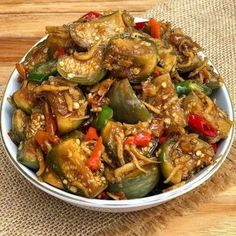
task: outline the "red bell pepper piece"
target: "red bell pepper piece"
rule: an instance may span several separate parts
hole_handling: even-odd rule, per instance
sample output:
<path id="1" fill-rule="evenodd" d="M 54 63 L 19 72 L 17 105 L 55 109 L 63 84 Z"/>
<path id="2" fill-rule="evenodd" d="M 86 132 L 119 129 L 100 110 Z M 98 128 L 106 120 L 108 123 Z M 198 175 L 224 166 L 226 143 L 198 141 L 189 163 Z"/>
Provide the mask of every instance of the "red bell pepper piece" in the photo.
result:
<path id="1" fill-rule="evenodd" d="M 39 145 L 44 152 L 47 153 L 48 151 L 48 150 L 46 142 L 50 144 L 56 144 L 60 142 L 60 140 L 58 136 L 54 135 L 51 134 L 44 131 L 37 131 L 35 135 L 35 140 Z"/>
<path id="2" fill-rule="evenodd" d="M 89 127 L 89 128 L 85 136 L 85 141 L 94 140 L 98 140 L 98 136 L 97 131 L 94 127 Z"/>
<path id="3" fill-rule="evenodd" d="M 129 145 L 134 144 L 141 147 L 147 147 L 151 140 L 151 134 L 145 131 L 143 131 L 138 133 L 134 136 L 129 137 L 125 140 L 124 144 L 127 145 Z"/>
<path id="4" fill-rule="evenodd" d="M 135 137 L 133 136 L 128 137 L 124 142 L 124 145 L 130 145 L 134 144 Z"/>
<path id="5" fill-rule="evenodd" d="M 90 20 L 97 18 L 101 15 L 99 12 L 93 11 L 91 11 L 89 12 L 83 16 L 82 17 L 83 19 Z"/>
<path id="6" fill-rule="evenodd" d="M 151 36 L 154 38 L 160 38 L 161 34 L 161 28 L 160 23 L 153 18 L 150 18 L 149 21 L 151 32 Z"/>
<path id="7" fill-rule="evenodd" d="M 195 114 L 190 114 L 188 117 L 188 125 L 193 128 L 200 133 L 209 137 L 216 137 L 217 135 L 217 130 L 206 120 L 202 117 L 199 116 Z"/>
<path id="8" fill-rule="evenodd" d="M 145 22 L 137 22 L 136 24 L 135 22 L 134 28 L 138 30 L 140 30 L 145 26 Z"/>
<path id="9" fill-rule="evenodd" d="M 93 171 L 96 171 L 100 169 L 101 165 L 101 158 L 103 147 L 102 141 L 102 137 L 100 136 L 97 141 L 93 150 L 88 160 L 87 159 L 87 164 L 89 168 Z"/>
<path id="10" fill-rule="evenodd" d="M 49 107 L 47 103 L 45 103 L 44 111 L 45 121 L 46 128 L 46 132 L 50 134 L 55 135 L 56 131 L 56 124 L 55 119 L 54 119 L 52 114 L 49 109 Z"/>
<path id="11" fill-rule="evenodd" d="M 55 57 L 57 58 L 61 57 L 65 55 L 65 50 L 62 48 L 58 49 L 57 49 L 54 54 Z"/>

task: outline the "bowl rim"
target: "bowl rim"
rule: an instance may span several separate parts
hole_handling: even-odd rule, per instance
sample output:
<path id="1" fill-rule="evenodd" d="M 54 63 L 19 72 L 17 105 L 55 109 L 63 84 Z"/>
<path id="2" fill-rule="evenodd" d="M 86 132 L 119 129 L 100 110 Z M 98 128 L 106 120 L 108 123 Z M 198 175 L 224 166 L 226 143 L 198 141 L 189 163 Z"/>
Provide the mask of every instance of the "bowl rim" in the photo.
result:
<path id="1" fill-rule="evenodd" d="M 1 125 L 0 134 L 4 149 L 8 157 L 18 171 L 31 183 L 38 188 L 47 193 L 64 201 L 69 202 L 73 204 L 91 208 L 111 209 L 122 208 L 129 208 L 129 209 L 141 207 L 149 207 L 160 204 L 175 198 L 188 192 L 194 189 L 200 185 L 212 176 L 220 167 L 226 158 L 230 150 L 233 143 L 235 130 L 235 124 L 233 124 L 229 133 L 228 140 L 229 138 L 228 144 L 224 153 L 217 158 L 216 163 L 205 168 L 188 181 L 187 183 L 173 190 L 151 196 L 133 199 L 122 200 L 118 200 L 120 201 L 96 199 L 88 198 L 76 195 L 57 188 L 50 185 L 37 179 L 32 178 L 29 174 L 22 169 L 20 163 L 15 159 L 17 158 L 12 157 L 7 147 L 6 141 L 3 134 L 3 121 L 2 123 L 3 115 L 3 101 L 6 100 L 6 93 L 9 89 L 8 86 L 11 81 L 19 76 L 19 75 L 16 69 L 14 69 L 10 76 L 5 88 L 2 98 L 1 105 L 1 115 L 0 113 Z M 230 103 L 231 115 L 230 119 L 234 120 L 234 113 L 232 100 L 229 91 L 224 81 L 222 88 L 225 89 L 226 94 Z M 29 51 L 47 38 L 47 35 L 46 35 L 34 44 L 23 57 L 20 61 L 21 63 L 29 52 Z M 135 22 L 146 21 L 146 19 L 140 18 L 135 17 Z M 218 73 L 216 67 L 210 62 L 214 69 Z M 205 53 L 201 52 L 201 56 L 205 56 Z"/>

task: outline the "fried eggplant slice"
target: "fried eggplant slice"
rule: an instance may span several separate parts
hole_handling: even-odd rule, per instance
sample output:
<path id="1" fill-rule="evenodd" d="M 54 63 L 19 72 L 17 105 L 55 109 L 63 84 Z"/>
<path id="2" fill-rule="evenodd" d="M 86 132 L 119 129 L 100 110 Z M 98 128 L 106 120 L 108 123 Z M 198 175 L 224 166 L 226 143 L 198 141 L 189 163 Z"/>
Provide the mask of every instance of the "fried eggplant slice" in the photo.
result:
<path id="1" fill-rule="evenodd" d="M 106 179 L 102 176 L 102 172 L 96 173 L 91 171 L 87 165 L 87 161 L 88 157 L 81 147 L 80 142 L 75 139 L 68 139 L 53 147 L 46 157 L 47 164 L 52 168 L 61 180 L 65 188 L 72 193 L 92 198 L 96 196 L 104 190 L 107 186 Z"/>
<path id="2" fill-rule="evenodd" d="M 124 78 L 128 78 L 132 82 L 139 82 L 145 79 L 152 73 L 154 69 L 157 64 L 158 59 L 157 48 L 154 42 L 144 37 L 140 34 L 134 33 L 127 33 L 115 37 L 110 40 L 106 49 L 105 50 L 103 65 L 107 70 L 112 71 L 116 77 Z"/>
<path id="3" fill-rule="evenodd" d="M 112 14 L 97 18 L 94 19 L 90 21 L 81 22 L 77 22 L 73 23 L 70 27 L 70 34 L 75 43 L 82 48 L 89 48 L 93 45 L 99 41 L 101 41 L 101 43 L 105 43 L 112 37 L 117 34 L 122 33 L 123 33 L 125 29 L 125 25 L 122 17 L 122 13 L 119 11 L 117 11 L 113 13 Z"/>

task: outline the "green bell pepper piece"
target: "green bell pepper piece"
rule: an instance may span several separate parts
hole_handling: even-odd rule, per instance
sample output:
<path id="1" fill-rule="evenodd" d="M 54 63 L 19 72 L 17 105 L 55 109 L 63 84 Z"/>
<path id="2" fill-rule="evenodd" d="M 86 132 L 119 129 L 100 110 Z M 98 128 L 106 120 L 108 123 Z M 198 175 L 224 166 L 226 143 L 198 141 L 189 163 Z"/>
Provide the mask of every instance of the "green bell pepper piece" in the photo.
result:
<path id="1" fill-rule="evenodd" d="M 212 89 L 207 86 L 203 84 L 198 84 L 196 83 L 192 80 L 187 80 L 180 82 L 176 84 L 175 83 L 175 88 L 177 93 L 180 97 L 181 95 L 185 95 L 189 94 L 192 91 L 204 92 L 207 96 L 211 95 L 212 91 Z"/>
<path id="2" fill-rule="evenodd" d="M 112 120 L 113 114 L 113 110 L 108 106 L 102 106 L 102 110 L 99 114 L 96 121 L 96 127 L 98 130 L 102 130 L 103 128 L 107 123 L 111 118 Z"/>
<path id="3" fill-rule="evenodd" d="M 57 71 L 57 66 L 56 61 L 52 60 L 37 65 L 30 71 L 29 75 L 28 80 L 32 82 L 40 83 L 47 79 L 49 76 L 55 74 Z"/>

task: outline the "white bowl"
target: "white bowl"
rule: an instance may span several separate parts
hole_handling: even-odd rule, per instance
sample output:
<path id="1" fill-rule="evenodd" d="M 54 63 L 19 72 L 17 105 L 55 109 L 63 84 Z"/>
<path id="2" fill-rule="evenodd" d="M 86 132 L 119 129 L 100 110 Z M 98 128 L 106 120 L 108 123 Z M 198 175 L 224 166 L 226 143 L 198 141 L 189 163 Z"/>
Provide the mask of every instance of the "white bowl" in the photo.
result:
<path id="1" fill-rule="evenodd" d="M 11 128 L 11 122 L 13 111 L 12 106 L 8 103 L 7 98 L 11 96 L 19 87 L 17 80 L 19 75 L 15 68 L 11 75 L 4 93 L 1 106 L 1 136 L 4 147 L 9 158 L 17 170 L 29 181 L 35 186 L 45 192 L 53 196 L 71 204 L 84 208 L 98 211 L 115 212 L 126 212 L 140 210 L 159 205 L 186 193 L 192 190 L 204 182 L 214 174 L 222 164 L 227 156 L 232 145 L 234 132 L 234 125 L 229 132 L 228 138 L 221 142 L 216 154 L 217 158 L 215 163 L 205 168 L 187 182 L 185 185 L 170 191 L 156 195 L 137 199 L 116 201 L 112 200 L 107 200 L 91 199 L 75 195 L 56 188 L 48 184 L 38 180 L 35 173 L 17 161 L 17 146 L 13 143 L 8 135 L 8 133 Z M 220 89 L 214 91 L 213 96 L 221 108 L 228 113 L 230 120 L 234 119 L 232 103 L 227 89 L 224 84 Z M 46 36 L 35 44 L 32 48 L 45 39 L 48 36 Z M 142 21 L 145 19 L 135 18 L 136 22 Z M 200 53 L 200 57 L 205 57 L 204 53 Z M 214 68 L 217 73 L 215 66 Z"/>

